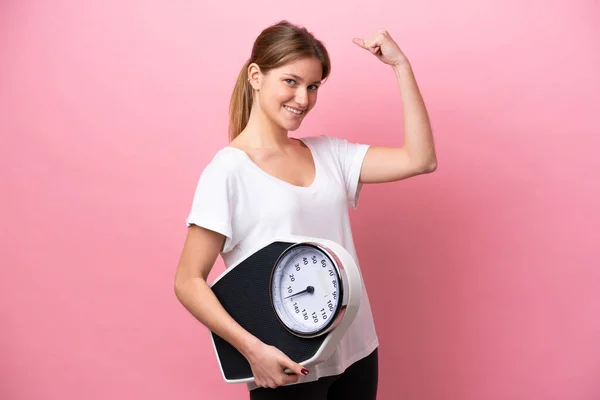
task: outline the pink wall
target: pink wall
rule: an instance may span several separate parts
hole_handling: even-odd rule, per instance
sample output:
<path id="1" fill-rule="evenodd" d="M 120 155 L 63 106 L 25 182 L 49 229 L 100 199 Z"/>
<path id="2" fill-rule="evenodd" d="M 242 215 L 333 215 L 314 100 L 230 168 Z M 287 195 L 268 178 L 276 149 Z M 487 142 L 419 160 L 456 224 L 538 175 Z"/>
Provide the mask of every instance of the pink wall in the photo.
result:
<path id="1" fill-rule="evenodd" d="M 318 107 L 299 133 L 305 135 L 325 133 L 374 144 L 400 145 L 400 101 L 392 71 L 350 42 L 352 38 L 386 26 L 411 58 L 435 128 L 439 159 L 438 172 L 403 182 L 365 188 L 360 209 L 352 214 L 358 251 L 371 296 L 381 342 L 380 399 L 592 400 L 600 398 L 600 278 L 598 242 L 600 191 L 598 162 L 600 98 L 600 6 L 594 1 L 457 1 L 281 2 L 115 1 L 40 1 L 1 1 L 0 7 L 0 178 L 2 183 L 0 245 L 0 399 L 245 399 L 244 387 L 223 383 L 206 330 L 181 307 L 173 293 L 173 276 L 185 233 L 184 222 L 199 172 L 218 148 L 225 145 L 229 92 L 255 37 L 264 26 L 283 18 L 305 24 L 328 44 L 333 61 L 333 74 L 321 93 Z M 220 262 L 211 277 L 223 271 Z"/>

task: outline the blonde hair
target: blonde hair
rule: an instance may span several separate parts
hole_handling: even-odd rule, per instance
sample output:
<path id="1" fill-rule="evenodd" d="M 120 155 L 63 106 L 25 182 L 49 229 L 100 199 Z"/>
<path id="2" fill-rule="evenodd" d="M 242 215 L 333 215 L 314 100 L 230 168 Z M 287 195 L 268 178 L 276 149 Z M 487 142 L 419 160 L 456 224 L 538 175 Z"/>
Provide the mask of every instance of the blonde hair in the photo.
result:
<path id="1" fill-rule="evenodd" d="M 230 119 L 229 124 L 229 140 L 231 141 L 241 133 L 248 123 L 253 101 L 253 89 L 248 80 L 248 69 L 251 63 L 257 64 L 263 73 L 268 73 L 269 70 L 280 67 L 285 64 L 300 59 L 310 57 L 318 58 L 322 65 L 322 80 L 328 77 L 331 67 L 328 53 L 323 43 L 315 38 L 306 28 L 297 26 L 284 20 L 263 30 L 256 39 L 253 46 L 251 56 L 243 66 L 238 76 L 231 98 L 229 110 Z"/>

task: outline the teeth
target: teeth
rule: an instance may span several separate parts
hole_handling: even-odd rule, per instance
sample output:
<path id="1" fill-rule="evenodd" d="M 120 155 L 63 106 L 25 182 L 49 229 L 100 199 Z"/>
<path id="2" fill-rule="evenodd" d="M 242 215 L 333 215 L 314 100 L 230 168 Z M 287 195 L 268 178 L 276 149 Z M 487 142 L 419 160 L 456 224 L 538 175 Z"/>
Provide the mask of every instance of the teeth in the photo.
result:
<path id="1" fill-rule="evenodd" d="M 300 111 L 284 105 L 284 108 L 289 111 L 295 114 L 300 115 L 305 111 Z"/>

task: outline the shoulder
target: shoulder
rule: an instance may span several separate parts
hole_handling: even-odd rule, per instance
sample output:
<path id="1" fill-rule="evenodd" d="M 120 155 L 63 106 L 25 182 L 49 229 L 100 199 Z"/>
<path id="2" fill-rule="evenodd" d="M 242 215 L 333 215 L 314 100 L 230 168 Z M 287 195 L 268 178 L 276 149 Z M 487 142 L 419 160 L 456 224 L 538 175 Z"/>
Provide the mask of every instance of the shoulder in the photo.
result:
<path id="1" fill-rule="evenodd" d="M 230 178 L 238 174 L 241 169 L 242 171 L 243 156 L 244 156 L 242 151 L 231 147 L 224 147 L 217 151 L 205 166 L 202 172 L 204 176 L 208 175 L 223 178 Z"/>
<path id="2" fill-rule="evenodd" d="M 331 153 L 343 155 L 349 152 L 361 151 L 369 147 L 369 145 L 355 142 L 342 138 L 336 136 L 323 134 L 323 135 L 308 137 L 300 139 L 312 148 L 319 151 L 326 151 Z"/>
<path id="3" fill-rule="evenodd" d="M 314 146 L 337 146 L 341 144 L 352 144 L 353 142 L 343 138 L 332 135 L 322 134 L 315 136 L 309 136 L 300 138 L 303 142 L 312 144 Z"/>
<path id="4" fill-rule="evenodd" d="M 336 137 L 328 135 L 322 134 L 322 135 L 302 137 L 300 140 L 310 147 L 317 150 L 324 150 L 328 151 L 332 150 L 338 140 Z"/>

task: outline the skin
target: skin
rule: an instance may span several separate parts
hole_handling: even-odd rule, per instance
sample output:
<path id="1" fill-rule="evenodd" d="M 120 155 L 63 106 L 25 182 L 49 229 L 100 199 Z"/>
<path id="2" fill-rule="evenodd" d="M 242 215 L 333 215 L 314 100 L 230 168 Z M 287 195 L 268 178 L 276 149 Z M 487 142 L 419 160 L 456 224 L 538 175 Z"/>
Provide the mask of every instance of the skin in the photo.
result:
<path id="1" fill-rule="evenodd" d="M 250 65 L 248 69 L 249 81 L 255 91 L 253 105 L 247 126 L 229 145 L 241 149 L 260 167 L 268 173 L 278 178 L 298 186 L 309 186 L 315 177 L 315 167 L 310 152 L 301 141 L 288 137 L 288 132 L 297 130 L 304 119 L 316 105 L 318 92 L 321 81 L 322 67 L 320 61 L 315 58 L 300 59 L 264 74 L 256 64 Z M 285 107 L 290 107 L 302 114 L 298 116 Z"/>
<path id="2" fill-rule="evenodd" d="M 271 175 L 297 186 L 309 186 L 315 178 L 315 168 L 310 151 L 299 140 L 288 137 L 288 133 L 298 129 L 304 119 L 316 105 L 321 78 L 322 68 L 318 59 L 306 58 L 288 64 L 264 74 L 256 64 L 251 64 L 248 69 L 248 79 L 254 90 L 254 100 L 249 121 L 245 129 L 229 145 L 244 150 L 258 166 Z M 271 388 L 296 382 L 305 369 L 293 361 L 275 347 L 265 344 L 245 330 L 224 310 L 207 283 L 207 278 L 224 244 L 225 236 L 192 224 L 188 231 L 175 276 L 175 293 L 183 305 L 200 321 L 211 330 L 233 345 L 250 362 L 256 385 Z M 391 182 L 435 171 L 437 163 L 429 118 L 409 61 L 386 30 L 381 30 L 370 36 L 352 39 L 354 43 L 393 69 L 400 89 L 403 110 L 405 115 L 403 147 L 370 147 L 363 162 L 360 177 L 361 183 L 376 183 Z M 297 115 L 289 111 L 286 105 L 302 113 Z M 283 373 L 287 367 L 293 374 Z"/>

